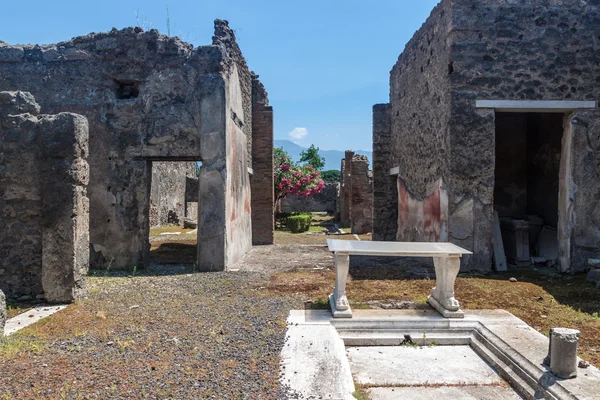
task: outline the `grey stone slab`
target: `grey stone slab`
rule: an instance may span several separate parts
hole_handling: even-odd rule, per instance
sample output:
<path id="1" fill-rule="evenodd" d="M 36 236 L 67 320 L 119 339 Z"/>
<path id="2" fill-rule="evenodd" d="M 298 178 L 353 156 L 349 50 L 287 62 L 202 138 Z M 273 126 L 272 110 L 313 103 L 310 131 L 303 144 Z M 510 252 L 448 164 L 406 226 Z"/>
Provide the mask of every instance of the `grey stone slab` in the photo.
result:
<path id="1" fill-rule="evenodd" d="M 442 385 L 447 384 L 454 385 L 459 384 L 480 385 L 505 384 L 501 377 L 468 346 L 437 346 L 425 347 L 399 346 L 373 346 L 371 347 L 346 347 L 347 354 L 352 372 L 357 383 L 373 385 Z"/>
<path id="2" fill-rule="evenodd" d="M 452 387 L 427 387 L 418 386 L 414 387 L 404 387 L 390 388 L 384 387 L 372 388 L 368 390 L 370 400 L 398 400 L 402 399 L 421 400 L 432 400 L 449 399 L 472 400 L 517 400 L 522 398 L 510 387 L 496 386 L 474 386 Z"/>
<path id="3" fill-rule="evenodd" d="M 290 326 L 286 335 L 286 341 L 281 353 L 282 364 L 280 382 L 285 386 L 290 388 L 291 392 L 303 397 L 298 398 L 316 398 L 353 399 L 354 386 L 343 342 L 337 334 L 336 330 L 330 325 L 295 325 Z"/>
<path id="4" fill-rule="evenodd" d="M 20 314 L 6 321 L 6 325 L 4 327 L 4 335 L 8 336 L 38 321 L 66 308 L 67 305 L 49 305 L 45 306 L 39 306 L 26 312 Z"/>

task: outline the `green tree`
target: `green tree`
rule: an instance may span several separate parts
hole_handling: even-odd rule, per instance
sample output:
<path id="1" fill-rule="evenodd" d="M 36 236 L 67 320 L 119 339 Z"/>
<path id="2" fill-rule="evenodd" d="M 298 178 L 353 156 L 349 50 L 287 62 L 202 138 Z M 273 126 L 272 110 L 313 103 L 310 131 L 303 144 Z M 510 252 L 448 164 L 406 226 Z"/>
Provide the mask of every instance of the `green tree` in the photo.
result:
<path id="1" fill-rule="evenodd" d="M 325 165 L 325 158 L 318 155 L 319 148 L 312 145 L 309 148 L 301 152 L 300 157 L 300 163 L 304 163 L 306 165 L 312 165 L 315 169 L 320 171 Z"/>
<path id="2" fill-rule="evenodd" d="M 326 182 L 335 182 L 340 181 L 341 176 L 341 172 L 338 170 L 328 170 L 324 171 L 321 171 L 321 175 L 322 179 Z"/>

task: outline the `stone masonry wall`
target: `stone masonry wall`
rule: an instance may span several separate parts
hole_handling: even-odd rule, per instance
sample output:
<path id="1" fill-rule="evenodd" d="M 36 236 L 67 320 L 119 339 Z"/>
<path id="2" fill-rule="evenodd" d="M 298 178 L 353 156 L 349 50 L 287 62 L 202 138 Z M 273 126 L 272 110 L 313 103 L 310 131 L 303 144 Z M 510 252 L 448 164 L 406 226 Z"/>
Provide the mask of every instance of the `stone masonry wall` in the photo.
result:
<path id="1" fill-rule="evenodd" d="M 89 266 L 89 205 L 87 195 L 89 172 L 87 161 L 88 153 L 88 124 L 83 116 L 70 113 L 51 115 L 40 114 L 40 108 L 31 94 L 24 92 L 0 92 L 0 288 L 10 299 L 24 296 L 45 298 L 49 302 L 70 302 L 85 295 L 86 291 L 84 278 Z"/>
<path id="2" fill-rule="evenodd" d="M 89 121 L 90 137 L 90 214 L 92 262 L 96 268 L 105 268 L 109 263 L 114 268 L 141 265 L 147 263 L 150 199 L 151 161 L 202 161 L 199 205 L 198 254 L 199 270 L 223 269 L 249 247 L 244 237 L 250 237 L 249 184 L 247 168 L 250 163 L 249 146 L 252 122 L 250 103 L 250 73 L 226 21 L 216 20 L 212 46 L 194 47 L 177 39 L 161 35 L 155 29 L 145 32 L 131 28 L 89 35 L 52 45 L 11 46 L 0 42 L 0 90 L 27 90 L 34 94 L 46 113 L 69 111 L 85 115 Z M 232 209 L 226 210 L 227 204 L 232 205 L 233 198 L 236 210 L 242 210 L 241 224 L 231 224 Z M 233 107 L 232 98 L 240 105 Z M 247 199 L 249 212 L 244 212 Z M 238 155 L 243 158 L 243 162 L 237 162 Z M 241 228 L 232 235 L 231 229 Z"/>
<path id="3" fill-rule="evenodd" d="M 474 107 L 475 99 L 579 100 L 597 100 L 600 87 L 599 41 L 591 38 L 596 38 L 600 21 L 600 6 L 597 2 L 568 0 L 521 1 L 511 4 L 498 0 L 489 0 L 484 2 L 455 0 L 453 7 L 453 31 L 449 38 L 454 69 L 451 75 L 452 118 L 451 153 L 447 155 L 452 162 L 450 169 L 453 173 L 450 201 L 456 203 L 458 198 L 473 198 L 473 226 L 470 233 L 474 239 L 475 263 L 484 266 L 490 265 L 491 251 L 493 200 L 494 130 L 494 110 L 479 110 Z M 570 267 L 574 271 L 584 267 L 586 261 L 573 259 Z M 589 225 L 589 221 L 579 221 L 585 226 Z M 453 226 L 452 216 L 449 223 Z"/>
<path id="4" fill-rule="evenodd" d="M 320 193 L 312 195 L 308 197 L 298 196 L 287 196 L 282 202 L 282 212 L 321 212 L 336 213 L 336 205 L 339 188 L 339 182 L 325 182 L 325 188 Z"/>
<path id="5" fill-rule="evenodd" d="M 350 213 L 351 203 L 352 183 L 351 174 L 352 172 L 351 163 L 354 156 L 354 152 L 346 149 L 343 163 L 340 187 L 340 196 L 342 199 L 340 213 L 340 223 L 344 226 L 350 226 L 351 221 L 350 220 L 351 216 Z"/>
<path id="6" fill-rule="evenodd" d="M 266 90 L 256 75 L 253 80 L 252 103 L 253 116 L 252 123 L 253 139 L 252 143 L 253 163 L 253 174 L 251 179 L 252 191 L 252 244 L 257 245 L 274 244 L 274 192 L 273 149 L 273 108 L 269 105 Z"/>
<path id="7" fill-rule="evenodd" d="M 196 221 L 198 220 L 198 208 L 199 186 L 199 181 L 196 176 L 196 172 L 194 170 L 194 176 L 186 176 L 185 197 L 185 218 L 190 219 Z"/>
<path id="8" fill-rule="evenodd" d="M 351 230 L 353 234 L 364 234 L 372 231 L 373 183 L 371 171 L 369 169 L 369 162 L 366 156 L 358 155 L 354 155 L 351 164 L 351 178 L 352 182 L 351 186 L 352 190 L 350 198 L 351 202 L 350 210 Z"/>
<path id="9" fill-rule="evenodd" d="M 196 173 L 196 162 L 152 162 L 152 169 L 151 191 L 150 202 L 150 226 L 161 226 L 169 224 L 183 226 L 184 220 L 186 216 L 186 185 L 188 177 L 195 177 Z M 196 194 L 196 203 L 197 201 L 197 192 Z"/>
<path id="10" fill-rule="evenodd" d="M 407 45 L 391 73 L 390 84 L 391 129 L 395 161 L 400 168 L 400 177 L 412 199 L 424 202 L 440 186 L 447 193 L 447 214 L 440 219 L 448 218 L 448 240 L 475 252 L 473 257 L 463 257 L 463 267 L 485 269 L 491 268 L 494 175 L 495 111 L 490 109 L 476 109 L 476 99 L 523 100 L 597 100 L 600 83 L 599 42 L 596 38 L 600 19 L 600 5 L 594 1 L 556 0 L 526 0 L 515 2 L 500 0 L 443 0 Z M 577 271 L 583 263 L 573 259 L 572 269 Z M 380 184 L 375 185 L 376 198 L 380 193 Z M 586 227 L 590 222 L 580 221 Z"/>
<path id="11" fill-rule="evenodd" d="M 373 107 L 373 217 L 372 222 L 373 240 L 380 241 L 395 241 L 398 224 L 398 196 L 396 182 L 397 176 L 390 176 L 390 169 L 396 166 L 395 158 L 395 154 L 392 150 L 393 138 L 391 134 L 391 108 L 389 104 L 378 104 Z"/>

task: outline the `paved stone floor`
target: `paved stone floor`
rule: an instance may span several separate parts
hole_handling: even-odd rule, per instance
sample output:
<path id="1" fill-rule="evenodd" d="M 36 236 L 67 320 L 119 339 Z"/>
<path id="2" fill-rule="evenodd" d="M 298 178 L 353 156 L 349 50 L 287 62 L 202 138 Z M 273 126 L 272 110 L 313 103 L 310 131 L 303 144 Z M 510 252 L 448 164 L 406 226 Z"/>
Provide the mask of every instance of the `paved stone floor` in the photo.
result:
<path id="1" fill-rule="evenodd" d="M 369 397 L 373 400 L 404 399 L 417 400 L 450 398 L 469 399 L 520 399 L 521 397 L 498 375 L 496 371 L 478 356 L 472 348 L 466 345 L 458 346 L 372 346 L 346 347 L 346 353 L 350 363 L 350 367 L 356 383 L 368 386 Z"/>

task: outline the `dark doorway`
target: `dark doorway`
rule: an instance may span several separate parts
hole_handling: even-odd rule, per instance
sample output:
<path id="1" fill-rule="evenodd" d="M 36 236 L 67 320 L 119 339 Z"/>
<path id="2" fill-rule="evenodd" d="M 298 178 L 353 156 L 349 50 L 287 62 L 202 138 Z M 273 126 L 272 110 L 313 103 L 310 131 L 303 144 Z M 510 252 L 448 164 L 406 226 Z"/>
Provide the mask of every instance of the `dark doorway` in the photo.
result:
<path id="1" fill-rule="evenodd" d="M 495 170 L 494 207 L 499 217 L 505 251 L 509 264 L 520 266 L 530 265 L 532 261 L 552 265 L 557 262 L 558 254 L 557 227 L 558 221 L 560 164 L 563 129 L 563 113 L 496 113 Z"/>

